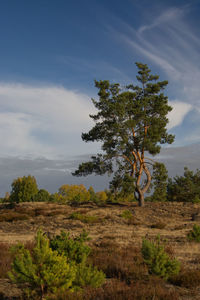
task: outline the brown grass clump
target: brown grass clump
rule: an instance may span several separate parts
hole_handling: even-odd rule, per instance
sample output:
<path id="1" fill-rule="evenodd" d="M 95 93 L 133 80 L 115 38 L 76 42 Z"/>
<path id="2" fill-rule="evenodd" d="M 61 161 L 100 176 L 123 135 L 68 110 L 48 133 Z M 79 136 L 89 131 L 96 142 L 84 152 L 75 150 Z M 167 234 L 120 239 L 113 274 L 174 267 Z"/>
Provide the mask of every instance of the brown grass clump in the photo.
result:
<path id="1" fill-rule="evenodd" d="M 0 278 L 3 278 L 7 277 L 7 272 L 10 271 L 11 267 L 11 262 L 12 264 L 13 257 L 9 250 L 10 249 L 10 245 L 5 243 L 0 243 Z"/>
<path id="2" fill-rule="evenodd" d="M 152 228 L 159 229 L 164 229 L 166 226 L 166 224 L 162 222 L 158 222 L 154 224 L 153 223 L 150 227 Z"/>
<path id="3" fill-rule="evenodd" d="M 12 212 L 12 211 L 10 212 L 2 213 L 0 216 L 0 222 L 11 222 L 21 220 L 26 220 L 30 219 L 30 216 L 26 214 L 21 214 L 16 212 Z"/>
<path id="4" fill-rule="evenodd" d="M 172 278 L 170 280 L 171 283 L 179 286 L 187 288 L 191 288 L 196 287 L 200 285 L 200 270 L 192 269 L 182 269 L 180 273 Z"/>
<path id="5" fill-rule="evenodd" d="M 152 279 L 148 282 L 138 282 L 128 285 L 124 282 L 119 282 L 121 281 L 114 280 L 110 282 L 106 285 L 101 288 L 94 290 L 87 290 L 83 296 L 83 300 L 89 299 L 90 300 L 94 299 L 103 300 L 147 300 L 151 299 L 158 300 L 179 300 L 178 295 L 175 291 L 170 291 L 164 287 L 162 282 L 158 278 Z"/>
<path id="6" fill-rule="evenodd" d="M 116 246 L 112 243 L 106 247 L 103 242 L 98 248 L 93 249 L 92 253 L 90 257 L 91 262 L 105 273 L 107 278 L 116 278 L 129 283 L 134 279 L 135 280 L 142 279 L 146 278 L 147 274 L 148 274 L 146 265 L 144 263 L 141 254 L 140 249 L 135 247 L 128 247 L 124 249 L 119 249 L 119 246 Z"/>
<path id="7" fill-rule="evenodd" d="M 57 296 L 56 300 L 92 300 L 96 299 L 101 300 L 148 300 L 152 299 L 157 300 L 177 300 L 179 299 L 178 295 L 175 291 L 171 291 L 164 286 L 162 280 L 155 278 L 151 278 L 151 280 L 147 282 L 140 282 L 132 283 L 128 285 L 124 282 L 115 279 L 109 281 L 100 288 L 97 289 L 87 288 L 82 293 L 70 293 Z M 54 298 L 48 298 L 53 300 Z"/>

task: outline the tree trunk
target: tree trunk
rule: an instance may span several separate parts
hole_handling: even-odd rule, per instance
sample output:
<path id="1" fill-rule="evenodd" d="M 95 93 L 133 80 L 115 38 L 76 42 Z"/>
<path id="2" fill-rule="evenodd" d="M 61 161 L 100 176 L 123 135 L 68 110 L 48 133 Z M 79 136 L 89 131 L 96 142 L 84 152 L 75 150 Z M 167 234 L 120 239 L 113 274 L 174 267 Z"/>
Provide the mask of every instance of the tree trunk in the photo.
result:
<path id="1" fill-rule="evenodd" d="M 144 193 L 140 190 L 138 194 L 139 194 L 138 200 L 139 204 L 140 207 L 144 207 L 145 203 L 144 198 Z"/>
<path id="2" fill-rule="evenodd" d="M 137 197 L 135 193 L 135 198 L 136 198 L 138 202 L 140 207 L 144 207 L 145 205 L 144 197 L 144 193 L 141 189 L 137 187 L 136 189 L 137 195 Z"/>

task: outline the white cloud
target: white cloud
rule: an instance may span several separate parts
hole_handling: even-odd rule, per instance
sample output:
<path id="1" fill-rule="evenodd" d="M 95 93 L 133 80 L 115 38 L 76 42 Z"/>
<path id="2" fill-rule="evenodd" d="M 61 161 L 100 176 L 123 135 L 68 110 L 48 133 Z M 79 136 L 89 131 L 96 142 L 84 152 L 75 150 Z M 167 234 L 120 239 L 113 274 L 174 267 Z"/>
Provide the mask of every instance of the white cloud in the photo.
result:
<path id="1" fill-rule="evenodd" d="M 192 105 L 183 102 L 177 101 L 170 101 L 169 103 L 173 108 L 171 112 L 168 115 L 169 122 L 167 128 L 170 129 L 179 125 L 181 125 L 181 124 L 183 121 L 188 112 L 192 109 Z"/>
<path id="2" fill-rule="evenodd" d="M 171 7 L 154 17 L 154 19 L 149 15 L 150 19 L 149 24 L 140 26 L 138 30 L 123 22 L 121 24 L 121 29 L 117 31 L 113 30 L 111 34 L 115 33 L 115 37 L 126 43 L 128 49 L 142 57 L 142 61 L 146 58 L 148 62 L 156 64 L 159 68 L 165 72 L 166 76 L 165 78 L 169 80 L 169 89 L 175 98 L 179 99 L 179 101 L 172 102 L 174 109 L 169 115 L 170 121 L 168 128 L 172 128 L 181 124 L 189 111 L 193 109 L 200 112 L 200 86 L 199 82 L 200 74 L 200 69 L 199 65 L 200 57 L 200 38 L 189 24 L 188 14 L 190 10 L 190 5 L 186 5 L 179 8 L 175 7 Z M 199 123 L 197 122 L 197 126 L 199 127 Z"/>
<path id="3" fill-rule="evenodd" d="M 54 86 L 31 86 L 13 83 L 11 84 L 0 83 L 0 134 L 1 140 L 0 155 L 23 155 L 31 154 L 36 156 L 43 155 L 48 155 L 53 156 L 66 153 L 72 150 L 74 145 L 74 150 L 73 154 L 81 153 L 81 149 L 83 142 L 81 142 L 81 132 L 89 129 L 91 125 L 89 114 L 94 112 L 93 106 L 88 96 L 77 92 L 68 90 L 62 87 Z"/>
<path id="4" fill-rule="evenodd" d="M 161 25 L 162 24 L 176 20 L 181 16 L 184 14 L 184 10 L 180 8 L 174 7 L 168 9 L 162 13 L 156 18 L 155 18 L 153 22 L 148 25 L 144 25 L 139 28 L 138 31 L 139 34 L 142 34 L 144 31 L 154 29 L 152 28 L 157 27 Z"/>

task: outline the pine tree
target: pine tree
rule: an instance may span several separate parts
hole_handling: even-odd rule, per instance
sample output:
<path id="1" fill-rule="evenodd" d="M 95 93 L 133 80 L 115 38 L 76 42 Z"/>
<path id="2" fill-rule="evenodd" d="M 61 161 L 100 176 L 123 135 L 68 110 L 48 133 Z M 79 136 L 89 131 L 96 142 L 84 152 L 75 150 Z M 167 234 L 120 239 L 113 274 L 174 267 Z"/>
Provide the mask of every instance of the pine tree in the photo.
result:
<path id="1" fill-rule="evenodd" d="M 162 163 L 155 163 L 153 166 L 153 174 L 152 179 L 153 177 L 153 183 L 154 191 L 152 197 L 152 201 L 166 201 L 167 199 L 167 185 L 168 173 L 166 168 L 164 164 Z"/>
<path id="2" fill-rule="evenodd" d="M 45 294 L 51 293 L 55 293 L 60 290 L 63 291 L 72 288 L 73 282 L 76 277 L 76 270 L 75 266 L 69 264 L 66 259 L 65 255 L 60 255 L 57 251 L 53 251 L 49 246 L 49 241 L 47 237 L 45 237 L 42 231 L 38 231 L 36 238 L 36 246 L 31 253 L 29 250 L 25 249 L 23 245 L 18 245 L 14 250 L 15 256 L 11 272 L 9 272 L 9 276 L 14 282 L 19 283 L 29 283 L 30 289 L 31 291 L 35 291 L 42 299 Z"/>
<path id="3" fill-rule="evenodd" d="M 144 205 L 144 195 L 149 189 L 151 182 L 151 173 L 149 169 L 151 162 L 146 156 L 147 152 L 154 156 L 160 152 L 161 144 L 167 143 L 171 144 L 175 137 L 167 132 L 166 126 L 168 122 L 167 115 L 172 108 L 168 105 L 168 98 L 162 93 L 168 82 L 166 81 L 158 81 L 159 76 L 150 74 L 151 71 L 146 64 L 136 63 L 138 70 L 137 79 L 140 85 L 129 85 L 124 88 L 117 83 L 113 84 L 106 80 L 102 81 L 95 81 L 95 85 L 99 90 L 98 94 L 99 100 L 91 99 L 98 113 L 90 116 L 96 124 L 88 133 L 81 134 L 84 142 L 102 142 L 102 149 L 103 153 L 91 157 L 91 161 L 80 164 L 78 169 L 72 174 L 76 176 L 83 176 L 94 173 L 101 175 L 106 173 L 111 174 L 117 168 L 117 174 L 123 177 L 125 173 L 135 179 L 135 197 L 138 199 L 140 207 Z"/>

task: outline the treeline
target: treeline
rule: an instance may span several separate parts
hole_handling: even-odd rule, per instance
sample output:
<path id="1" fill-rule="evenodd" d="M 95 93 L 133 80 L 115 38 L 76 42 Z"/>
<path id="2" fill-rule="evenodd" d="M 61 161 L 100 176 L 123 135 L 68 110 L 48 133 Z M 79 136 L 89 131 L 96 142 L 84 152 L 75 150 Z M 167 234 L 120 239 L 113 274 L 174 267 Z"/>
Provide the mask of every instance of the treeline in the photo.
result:
<path id="1" fill-rule="evenodd" d="M 116 175 L 111 182 L 108 190 L 95 192 L 92 186 L 87 190 L 84 185 L 67 185 L 69 184 L 62 185 L 56 193 L 50 194 L 46 189 L 38 189 L 37 183 L 34 176 L 29 175 L 17 178 L 12 183 L 11 193 L 6 193 L 5 197 L 0 198 L 0 203 L 8 202 L 12 203 L 29 202 L 53 202 L 63 204 L 78 204 L 92 202 L 99 204 L 113 202 L 130 202 L 135 201 L 134 193 L 135 191 L 134 179 L 128 175 L 122 177 Z M 200 170 L 192 171 L 185 166 L 183 176 L 176 176 L 173 178 L 168 178 L 168 174 L 164 164 L 160 163 L 154 164 L 151 189 L 148 196 L 146 197 L 145 201 L 158 202 L 169 201 L 200 203 Z"/>

